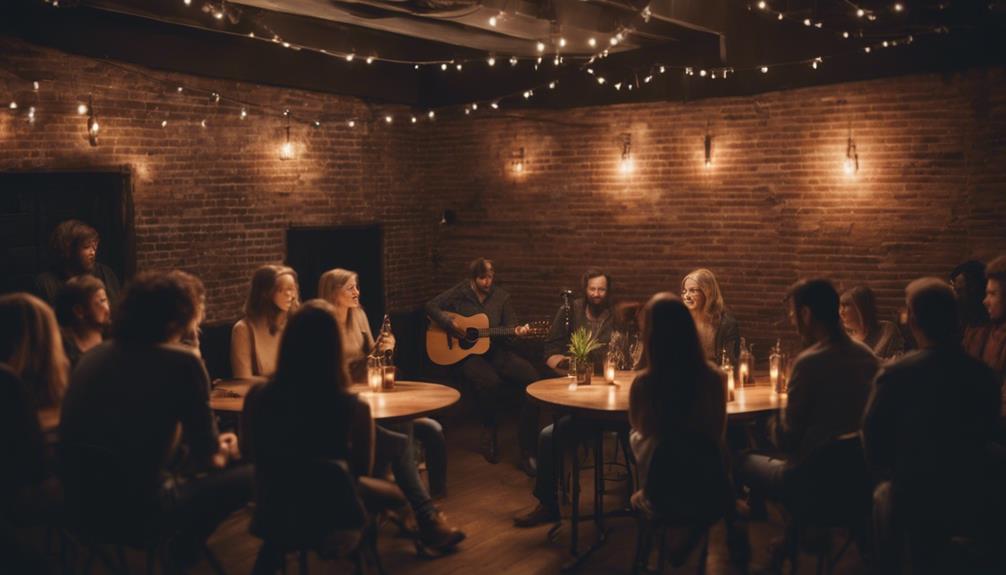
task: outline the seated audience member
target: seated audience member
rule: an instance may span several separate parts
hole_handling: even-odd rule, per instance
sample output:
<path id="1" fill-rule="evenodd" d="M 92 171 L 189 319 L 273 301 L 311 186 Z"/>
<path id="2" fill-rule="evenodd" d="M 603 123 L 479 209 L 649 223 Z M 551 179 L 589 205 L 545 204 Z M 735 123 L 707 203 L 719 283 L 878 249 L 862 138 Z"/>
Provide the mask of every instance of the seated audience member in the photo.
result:
<path id="1" fill-rule="evenodd" d="M 418 473 L 414 448 L 415 427 L 423 427 L 429 440 L 429 429 L 440 430 L 439 424 L 428 418 L 420 418 L 414 421 L 378 426 L 377 445 L 381 462 L 390 464 L 394 476 L 412 507 L 418 524 L 420 540 L 426 546 L 439 551 L 450 549 L 465 538 L 465 534 L 447 524 L 445 515 L 437 509 Z M 351 373 L 356 369 L 358 381 L 363 381 L 366 373 L 366 358 L 372 351 L 393 352 L 395 343 L 393 334 L 384 335 L 375 343 L 365 312 L 358 301 L 360 293 L 357 273 L 348 270 L 338 268 L 324 272 L 319 281 L 318 295 L 331 304 L 338 324 L 342 329 L 342 352 Z M 442 434 L 437 433 L 431 453 L 444 455 L 439 460 L 435 457 L 427 465 L 437 469 L 436 474 L 441 478 L 446 467 L 446 450 Z"/>
<path id="2" fill-rule="evenodd" d="M 636 378 L 630 390 L 629 422 L 632 428 L 630 441 L 637 462 L 640 486 L 633 500 L 645 507 L 645 491 L 652 455 L 661 440 L 673 434 L 687 433 L 705 438 L 722 450 L 724 446 L 726 423 L 726 375 L 706 358 L 690 311 L 676 295 L 665 292 L 653 296 L 644 309 L 643 336 L 649 365 Z M 681 462 L 682 473 L 688 468 L 688 462 Z"/>
<path id="3" fill-rule="evenodd" d="M 859 430 L 862 416 L 879 363 L 875 355 L 863 344 L 852 340 L 842 328 L 839 312 L 839 296 L 831 282 L 825 278 L 798 281 L 787 293 L 790 319 L 807 348 L 795 360 L 788 384 L 788 403 L 782 415 L 782 427 L 779 439 L 780 457 L 748 452 L 739 456 L 734 468 L 737 478 L 754 492 L 768 498 L 779 500 L 785 496 L 784 476 L 819 447 L 838 436 Z"/>
<path id="4" fill-rule="evenodd" d="M 69 515 L 84 533 L 109 532 L 142 539 L 155 533 L 173 532 L 171 560 L 181 567 L 194 563 L 207 538 L 226 517 L 250 500 L 252 480 L 250 466 L 225 468 L 228 462 L 239 457 L 235 435 L 230 433 L 219 434 L 209 404 L 209 380 L 201 360 L 180 343 L 182 336 L 194 329 L 200 306 L 189 283 L 199 280 L 181 272 L 141 274 L 127 287 L 114 319 L 112 337 L 86 354 L 75 369 L 63 406 L 60 429 L 61 449 Z"/>
<path id="5" fill-rule="evenodd" d="M 1006 256 L 1000 256 L 989 263 L 986 269 L 986 281 L 984 305 L 989 317 L 989 324 L 972 331 L 965 339 L 966 352 L 981 360 L 994 370 L 1006 382 L 1006 297 L 1003 292 L 1006 288 Z M 1006 404 L 1002 413 L 1006 416 Z"/>
<path id="6" fill-rule="evenodd" d="M 98 232 L 87 224 L 78 220 L 67 220 L 58 224 L 51 234 L 49 240 L 51 270 L 38 275 L 35 279 L 35 294 L 51 305 L 55 305 L 57 295 L 62 284 L 72 277 L 84 274 L 91 275 L 102 281 L 107 296 L 111 304 L 116 303 L 120 287 L 119 279 L 112 269 L 96 260 L 96 256 L 100 238 Z"/>
<path id="7" fill-rule="evenodd" d="M 970 331 L 987 325 L 989 321 L 988 313 L 983 303 L 986 284 L 985 271 L 986 267 L 984 263 L 976 260 L 968 260 L 955 267 L 950 273 L 949 278 L 957 299 L 959 310 L 959 317 L 963 334 L 966 339 Z"/>
<path id="8" fill-rule="evenodd" d="M 4 461 L 4 470 L 0 475 L 0 555 L 3 559 L 3 567 L 13 573 L 44 573 L 42 552 L 24 546 L 16 539 L 14 529 L 21 526 L 36 525 L 55 516 L 61 504 L 61 490 L 46 452 L 44 435 L 39 422 L 39 409 L 58 409 L 66 386 L 68 367 L 54 315 L 47 305 L 36 297 L 23 293 L 0 296 L 0 461 Z"/>
<path id="9" fill-rule="evenodd" d="M 64 349 L 72 367 L 76 365 L 81 355 L 102 342 L 104 335 L 111 322 L 110 308 L 103 282 L 92 275 L 80 275 L 69 279 L 60 289 L 56 299 L 55 310 L 57 319 L 60 325 Z"/>
<path id="10" fill-rule="evenodd" d="M 737 321 L 727 310 L 717 281 L 712 271 L 701 268 L 690 272 L 681 282 L 681 298 L 692 314 L 706 358 L 717 363 L 721 360 L 721 354 L 725 350 L 733 365 L 736 365 L 740 351 L 740 335 Z"/>
<path id="11" fill-rule="evenodd" d="M 896 325 L 888 321 L 879 320 L 874 292 L 868 286 L 860 285 L 847 290 L 841 294 L 839 311 L 843 326 L 852 339 L 863 343 L 874 352 L 878 358 L 887 359 L 902 353 L 904 348 L 904 343 Z"/>
<path id="12" fill-rule="evenodd" d="M 581 328 L 586 328 L 603 346 L 597 353 L 605 353 L 613 335 L 613 315 L 611 291 L 611 278 L 603 271 L 591 268 L 584 273 L 581 280 L 582 297 L 573 301 L 567 318 L 567 310 L 561 305 L 551 325 L 544 346 L 545 364 L 557 374 L 565 373 L 569 366 L 568 348 L 571 334 Z M 546 459 L 548 473 L 554 469 L 552 441 L 554 434 L 554 425 L 550 424 L 539 433 L 536 453 L 527 452 L 522 454 L 520 466 L 531 478 L 537 475 L 539 461 Z M 546 498 L 546 507 L 551 506 L 554 502 L 549 494 Z M 548 486 L 554 481 L 545 476 L 541 480 Z M 559 426 L 570 424 L 569 417 L 564 417 Z M 554 489 L 543 487 L 550 494 L 554 494 Z"/>
<path id="13" fill-rule="evenodd" d="M 265 265 L 258 268 L 253 275 L 244 309 L 244 317 L 233 326 L 231 340 L 231 358 L 232 374 L 234 378 L 265 377 L 271 375 L 275 369 L 280 340 L 289 313 L 297 307 L 299 296 L 296 272 L 292 268 L 278 265 Z"/>
<path id="14" fill-rule="evenodd" d="M 952 536 L 980 536 L 980 513 L 986 507 L 985 446 L 995 435 L 999 415 L 1000 387 L 994 372 L 962 350 L 958 337 L 958 306 L 950 286 L 935 277 L 916 280 L 906 288 L 909 321 L 920 350 L 886 367 L 877 377 L 863 422 L 863 442 L 868 462 L 879 476 L 891 481 L 881 492 L 893 506 L 888 524 L 897 526 L 895 535 L 881 551 L 882 572 L 896 572 L 901 562 L 896 558 L 906 537 L 908 541 L 913 572 L 949 573 L 966 568 L 953 560 L 949 551 Z"/>
<path id="15" fill-rule="evenodd" d="M 561 305 L 551 325 L 544 346 L 544 357 L 547 366 L 559 373 L 565 372 L 569 365 L 568 347 L 571 334 L 581 328 L 585 328 L 604 346 L 598 350 L 603 354 L 611 340 L 614 320 L 612 306 L 612 282 L 610 276 L 603 271 L 591 268 L 584 273 L 581 279 L 582 296 L 573 300 L 568 319 L 566 309 Z"/>
<path id="16" fill-rule="evenodd" d="M 354 494 L 329 491 L 335 486 L 322 485 L 324 469 L 318 461 L 344 461 L 357 481 L 360 494 L 366 501 L 382 493 L 395 493 L 393 486 L 366 477 L 371 473 L 374 457 L 374 424 L 368 404 L 349 392 L 350 382 L 342 353 L 342 335 L 331 305 L 322 300 L 311 300 L 291 314 L 280 345 L 276 372 L 268 383 L 251 389 L 245 400 L 242 440 L 246 452 L 255 465 L 256 505 L 251 531 L 265 540 L 255 565 L 254 573 L 273 573 L 282 563 L 283 543 L 301 533 L 321 542 L 329 532 L 361 525 L 346 525 L 348 515 L 353 515 Z M 385 498 L 390 505 L 404 505 L 403 499 L 390 495 Z"/>

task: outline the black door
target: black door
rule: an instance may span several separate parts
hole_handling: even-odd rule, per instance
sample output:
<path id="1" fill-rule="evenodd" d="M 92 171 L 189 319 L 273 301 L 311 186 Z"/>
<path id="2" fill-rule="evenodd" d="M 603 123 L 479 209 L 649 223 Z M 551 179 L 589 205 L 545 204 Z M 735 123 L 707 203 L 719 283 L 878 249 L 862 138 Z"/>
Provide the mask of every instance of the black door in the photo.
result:
<path id="1" fill-rule="evenodd" d="M 287 264 L 296 270 L 300 281 L 301 297 L 305 300 L 317 297 L 318 280 L 325 271 L 338 267 L 354 271 L 358 274 L 361 304 L 367 313 L 372 328 L 376 335 L 385 311 L 383 264 L 383 233 L 380 225 L 323 228 L 292 228 L 287 231 Z"/>

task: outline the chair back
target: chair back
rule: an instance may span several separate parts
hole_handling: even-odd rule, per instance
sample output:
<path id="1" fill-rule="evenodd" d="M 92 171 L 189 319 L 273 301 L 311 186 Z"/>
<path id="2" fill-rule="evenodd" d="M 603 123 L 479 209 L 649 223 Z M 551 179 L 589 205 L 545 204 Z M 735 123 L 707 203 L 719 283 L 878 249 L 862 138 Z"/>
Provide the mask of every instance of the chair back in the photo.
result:
<path id="1" fill-rule="evenodd" d="M 256 507 L 251 529 L 253 534 L 283 549 L 318 549 L 323 546 L 328 536 L 336 531 L 361 530 L 367 522 L 366 512 L 357 492 L 356 481 L 344 460 L 313 459 L 288 471 L 298 477 L 296 489 L 271 489 L 266 485 L 256 484 Z"/>
<path id="2" fill-rule="evenodd" d="M 872 503 L 872 480 L 866 463 L 859 432 L 853 432 L 836 437 L 813 451 L 798 465 L 788 471 L 785 479 L 788 495 L 786 503 L 791 512 L 805 521 L 825 527 L 845 527 L 860 521 L 869 514 Z"/>
<path id="3" fill-rule="evenodd" d="M 660 440 L 652 457 L 645 492 L 649 502 L 663 521 L 674 524 L 699 525 L 708 525 L 721 518 L 733 503 L 733 493 L 722 448 L 718 443 L 701 434 L 682 430 Z"/>

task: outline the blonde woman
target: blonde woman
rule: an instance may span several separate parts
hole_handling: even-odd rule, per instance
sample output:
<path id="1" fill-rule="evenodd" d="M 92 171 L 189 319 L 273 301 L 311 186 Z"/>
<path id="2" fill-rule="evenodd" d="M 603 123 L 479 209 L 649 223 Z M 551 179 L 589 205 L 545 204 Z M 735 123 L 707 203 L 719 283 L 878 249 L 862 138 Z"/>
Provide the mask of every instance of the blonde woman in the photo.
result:
<path id="1" fill-rule="evenodd" d="M 0 363 L 4 363 L 21 380 L 37 409 L 58 406 L 68 385 L 69 363 L 65 354 L 59 328 L 53 310 L 40 299 L 26 293 L 16 293 L 0 297 Z"/>
<path id="2" fill-rule="evenodd" d="M 374 349 L 375 342 L 367 316 L 360 304 L 360 291 L 357 273 L 343 268 L 336 268 L 323 273 L 319 280 L 318 296 L 333 305 L 339 324 L 343 331 L 343 349 L 345 361 L 354 380 L 362 381 L 364 374 L 366 356 Z M 394 350 L 395 340 L 393 335 L 389 334 L 376 343 L 379 351 L 383 353 Z"/>
<path id="3" fill-rule="evenodd" d="M 713 272 L 704 268 L 699 268 L 686 275 L 681 284 L 681 298 L 693 317 L 705 357 L 717 364 L 724 349 L 735 366 L 739 355 L 740 339 L 738 322 L 726 309 L 720 288 Z"/>
<path id="4" fill-rule="evenodd" d="M 233 326 L 231 341 L 231 361 L 233 378 L 247 378 L 255 376 L 268 376 L 275 372 L 280 340 L 289 315 L 299 304 L 297 273 L 291 268 L 279 265 L 265 265 L 258 268 L 253 275 L 244 311 L 245 316 Z"/>

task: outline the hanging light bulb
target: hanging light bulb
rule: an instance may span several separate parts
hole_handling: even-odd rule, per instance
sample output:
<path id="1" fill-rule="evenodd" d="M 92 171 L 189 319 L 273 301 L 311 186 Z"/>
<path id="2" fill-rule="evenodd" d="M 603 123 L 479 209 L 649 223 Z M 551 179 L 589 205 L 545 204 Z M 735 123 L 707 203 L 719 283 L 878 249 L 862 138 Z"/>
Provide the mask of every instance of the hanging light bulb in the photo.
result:
<path id="1" fill-rule="evenodd" d="M 387 124 L 391 124 L 393 121 L 393 117 L 390 115 L 386 115 L 385 117 L 385 121 Z"/>
<path id="2" fill-rule="evenodd" d="M 347 126 L 350 128 L 354 128 L 356 124 L 355 120 L 351 120 L 353 119 L 347 121 Z"/>
<path id="3" fill-rule="evenodd" d="M 596 38 L 592 37 L 588 39 L 588 46 L 592 48 L 596 47 L 597 43 Z"/>
<path id="4" fill-rule="evenodd" d="M 368 64 L 368 65 L 373 63 L 375 59 L 373 56 L 368 56 L 366 59 L 366 64 Z"/>
<path id="5" fill-rule="evenodd" d="M 518 58 L 515 56 L 511 56 L 509 60 L 510 65 L 512 66 L 516 66 L 518 62 Z"/>
<path id="6" fill-rule="evenodd" d="M 285 139 L 280 148 L 280 159 L 286 161 L 294 158 L 294 147 L 290 139 L 290 115 L 289 110 L 285 110 L 284 115 L 286 118 L 285 135 Z"/>
<path id="7" fill-rule="evenodd" d="M 634 171 L 634 162 L 631 153 L 631 134 L 627 133 L 623 133 L 621 136 L 621 141 L 622 145 L 621 150 L 621 156 L 619 165 L 619 169 L 622 174 L 626 175 Z"/>
<path id="8" fill-rule="evenodd" d="M 768 71 L 768 67 L 766 66 L 762 66 L 760 69 L 761 73 L 766 74 Z"/>
<path id="9" fill-rule="evenodd" d="M 495 66 L 496 60 L 494 56 L 490 55 L 487 60 L 487 62 L 490 67 Z"/>
<path id="10" fill-rule="evenodd" d="M 88 138 L 90 144 L 93 148 L 98 145 L 98 136 L 100 129 L 100 125 L 95 114 L 93 104 L 93 99 L 91 95 L 89 95 L 87 108 L 88 114 L 87 124 Z"/>
<path id="11" fill-rule="evenodd" d="M 545 51 L 546 47 L 546 46 L 543 42 L 539 41 L 536 44 L 536 48 L 537 52 L 541 53 Z"/>
<path id="12" fill-rule="evenodd" d="M 757 7 L 762 10 L 768 9 L 767 8 L 767 4 L 768 3 L 763 0 L 761 0 L 757 3 Z"/>
<path id="13" fill-rule="evenodd" d="M 242 107 L 239 117 L 240 120 L 245 120 L 248 115 L 246 107 Z"/>
<path id="14" fill-rule="evenodd" d="M 78 115 L 83 115 L 87 114 L 88 110 L 87 105 L 82 103 L 78 105 L 77 110 Z M 16 108 L 16 104 L 12 102 L 13 105 L 11 109 Z"/>
<path id="15" fill-rule="evenodd" d="M 416 122 L 417 124 L 417 120 L 416 116 L 412 116 L 411 119 L 411 123 L 415 124 Z"/>

